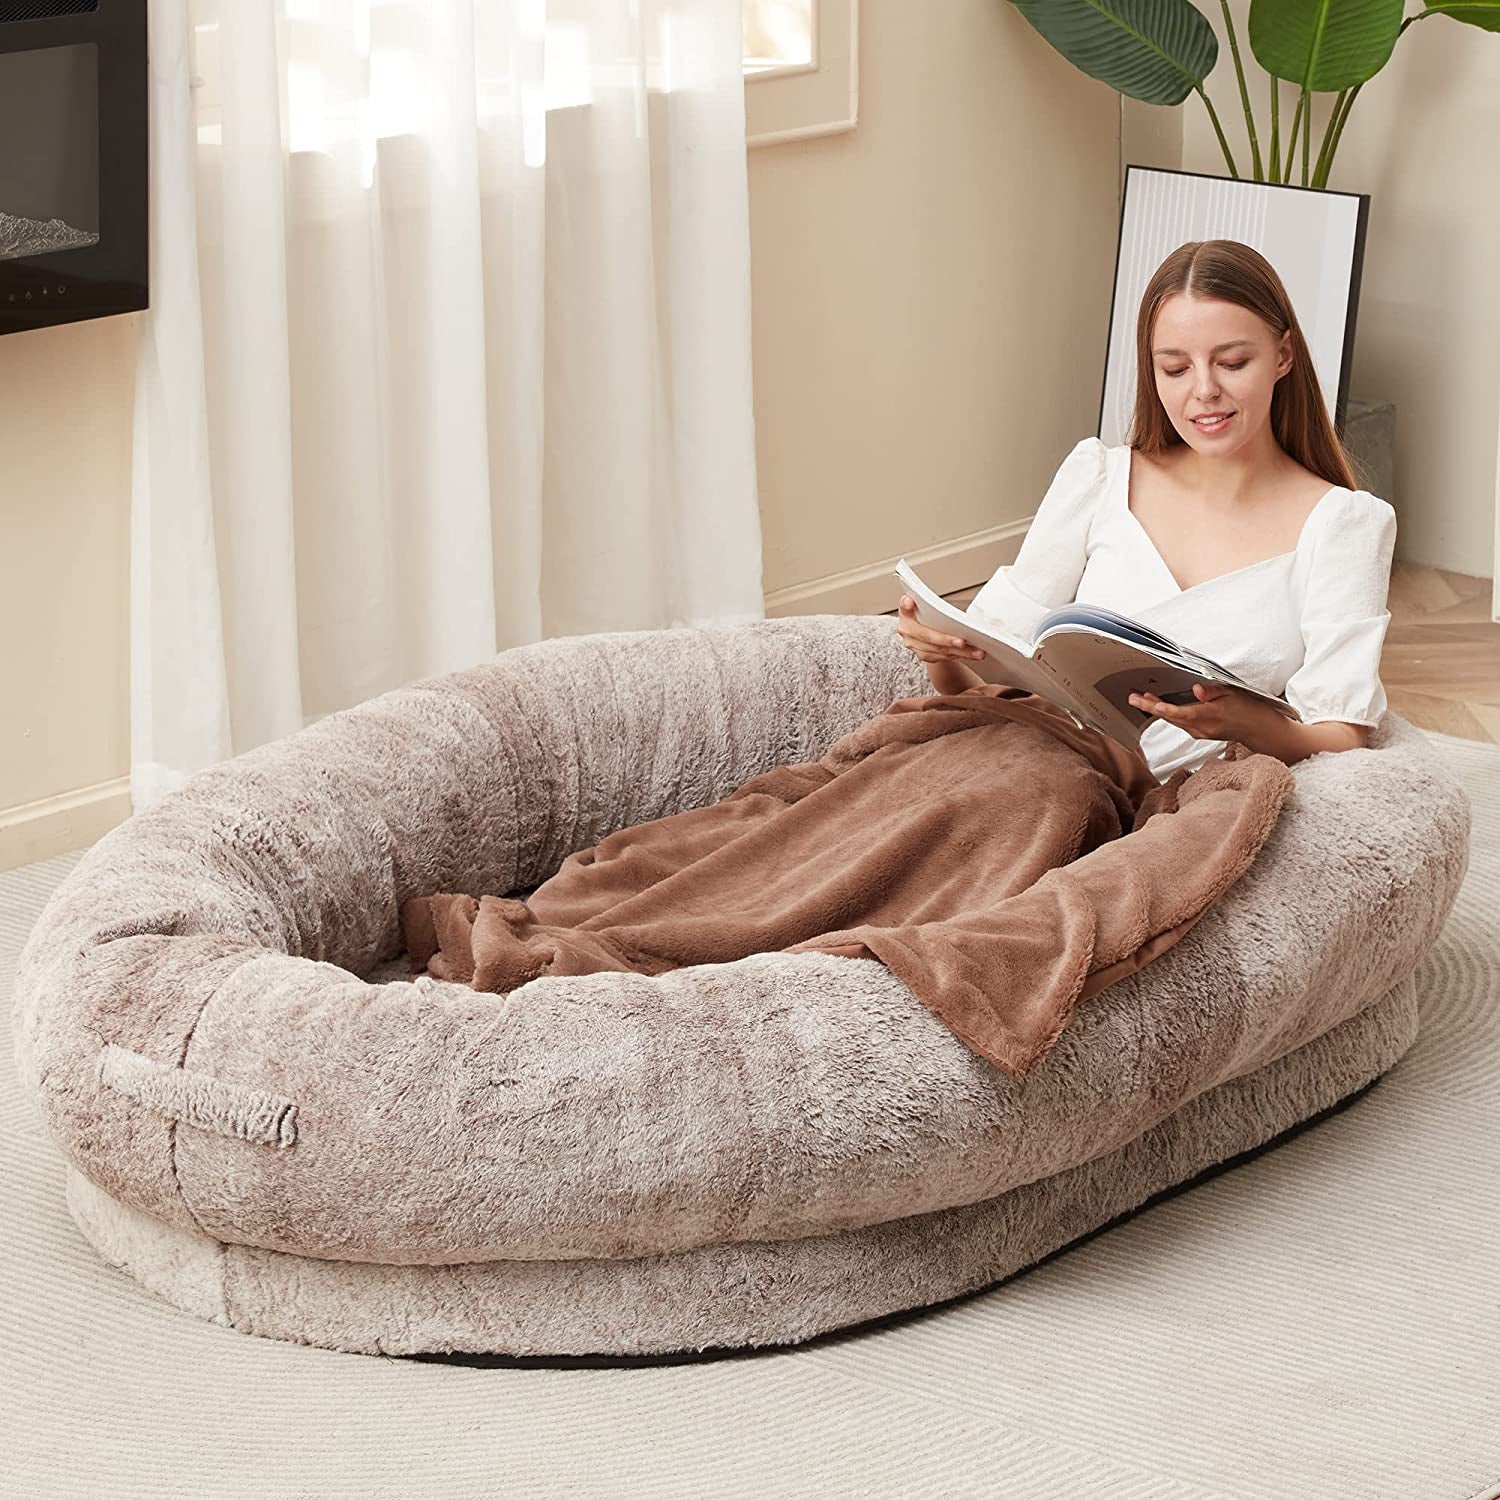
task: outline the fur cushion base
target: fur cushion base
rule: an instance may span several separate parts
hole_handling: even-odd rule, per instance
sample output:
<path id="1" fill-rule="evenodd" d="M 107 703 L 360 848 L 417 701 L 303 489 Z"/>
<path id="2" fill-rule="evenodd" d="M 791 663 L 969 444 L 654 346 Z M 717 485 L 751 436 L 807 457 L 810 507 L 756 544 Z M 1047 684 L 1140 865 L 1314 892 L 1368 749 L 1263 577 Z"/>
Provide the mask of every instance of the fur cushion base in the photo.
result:
<path id="1" fill-rule="evenodd" d="M 1399 1060 L 1419 1033 L 1417 991 L 1409 976 L 1373 1005 L 1270 1064 L 1205 1091 L 1145 1134 L 1102 1156 L 980 1202 L 820 1237 L 732 1244 L 629 1260 L 496 1261 L 443 1265 L 397 1265 L 318 1259 L 216 1241 L 163 1223 L 113 1198 L 72 1167 L 68 1171 L 67 1202 L 76 1223 L 101 1256 L 183 1311 L 248 1334 L 357 1353 L 399 1355 L 433 1352 L 632 1356 L 798 1343 L 835 1329 L 954 1298 L 1005 1279 L 1054 1251 L 1243 1153 L 1251 1152 L 1361 1091 Z"/>

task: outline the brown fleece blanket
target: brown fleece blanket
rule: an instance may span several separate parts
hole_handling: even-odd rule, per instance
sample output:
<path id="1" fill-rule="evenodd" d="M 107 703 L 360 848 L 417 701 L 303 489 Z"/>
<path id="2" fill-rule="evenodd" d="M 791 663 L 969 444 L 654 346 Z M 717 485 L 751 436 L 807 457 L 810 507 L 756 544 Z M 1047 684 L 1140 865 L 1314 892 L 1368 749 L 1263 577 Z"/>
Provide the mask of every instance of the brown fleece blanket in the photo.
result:
<path id="1" fill-rule="evenodd" d="M 817 761 L 779 766 L 752 778 L 720 802 L 623 829 L 572 855 L 526 899 L 441 893 L 404 900 L 399 915 L 412 969 L 503 994 L 538 976 L 620 971 L 656 974 L 685 965 L 728 963 L 758 952 L 822 952 L 881 961 L 973 1050 L 1013 1075 L 1028 1072 L 1053 1045 L 1077 1003 L 1171 947 L 1251 864 L 1275 823 L 1293 778 L 1284 762 L 1234 745 L 1226 757 L 1159 785 L 1141 757 L 1074 723 L 1050 703 L 1018 689 L 987 685 L 958 694 L 904 698 L 853 730 Z"/>

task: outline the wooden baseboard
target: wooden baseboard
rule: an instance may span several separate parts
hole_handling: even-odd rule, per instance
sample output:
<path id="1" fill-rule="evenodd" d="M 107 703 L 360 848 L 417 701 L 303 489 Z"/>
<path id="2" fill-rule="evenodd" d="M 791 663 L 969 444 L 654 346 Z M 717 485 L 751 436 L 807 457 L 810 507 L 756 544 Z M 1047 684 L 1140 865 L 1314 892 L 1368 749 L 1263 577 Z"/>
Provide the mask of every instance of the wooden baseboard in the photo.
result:
<path id="1" fill-rule="evenodd" d="M 132 812 L 129 777 L 116 779 L 0 810 L 0 872 L 87 847 L 126 819 Z"/>
<path id="2" fill-rule="evenodd" d="M 829 613 L 844 614 L 882 614 L 895 612 L 901 588 L 893 573 L 897 556 L 781 589 L 765 596 L 766 617 Z M 907 560 L 934 590 L 945 595 L 983 584 L 999 566 L 1013 561 L 1033 517 L 1029 516 L 937 545 L 904 553 Z"/>

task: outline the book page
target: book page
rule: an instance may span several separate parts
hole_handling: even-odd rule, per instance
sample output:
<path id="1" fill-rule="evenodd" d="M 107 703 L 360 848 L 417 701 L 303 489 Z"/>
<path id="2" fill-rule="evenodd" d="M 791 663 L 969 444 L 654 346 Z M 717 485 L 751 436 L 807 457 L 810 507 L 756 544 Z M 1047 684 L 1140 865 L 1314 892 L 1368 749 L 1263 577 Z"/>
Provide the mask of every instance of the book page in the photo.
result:
<path id="1" fill-rule="evenodd" d="M 1219 680 L 1191 664 L 1165 660 L 1132 644 L 1084 630 L 1064 628 L 1051 635 L 1037 652 L 1099 716 L 1124 717 L 1134 728 L 1135 735 L 1156 717 L 1129 704 L 1131 693 L 1149 692 L 1169 703 L 1191 705 L 1197 701 L 1192 690 L 1196 683 Z M 1241 689 L 1270 704 L 1288 718 L 1300 718 L 1285 700 L 1248 687 Z M 1113 730 L 1101 722 L 1095 726 L 1119 739 Z"/>
<path id="2" fill-rule="evenodd" d="M 930 589 L 902 558 L 893 570 L 916 603 L 916 618 L 929 628 L 963 639 L 985 651 L 985 657 L 981 660 L 958 658 L 986 683 L 1017 687 L 1059 702 L 1057 686 L 1050 669 L 1034 660 L 1031 645 L 1019 637 L 986 625 L 954 606 Z"/>
<path id="3" fill-rule="evenodd" d="M 1273 695 L 1264 694 L 1226 667 L 1202 654 L 1191 650 L 1143 623 L 1101 606 L 1074 603 L 1054 609 L 1040 622 L 1037 634 L 1038 647 L 1051 635 L 1068 631 L 1088 631 L 1104 634 L 1142 647 L 1145 651 L 1197 674 L 1197 679 L 1232 686 L 1268 699 L 1285 710 L 1285 700 Z"/>
<path id="4" fill-rule="evenodd" d="M 1036 634 L 1037 645 L 1041 644 L 1051 632 L 1062 628 L 1075 627 L 1111 635 L 1161 652 L 1183 654 L 1178 643 L 1148 625 L 1102 606 L 1075 602 L 1052 609 L 1039 622 Z"/>

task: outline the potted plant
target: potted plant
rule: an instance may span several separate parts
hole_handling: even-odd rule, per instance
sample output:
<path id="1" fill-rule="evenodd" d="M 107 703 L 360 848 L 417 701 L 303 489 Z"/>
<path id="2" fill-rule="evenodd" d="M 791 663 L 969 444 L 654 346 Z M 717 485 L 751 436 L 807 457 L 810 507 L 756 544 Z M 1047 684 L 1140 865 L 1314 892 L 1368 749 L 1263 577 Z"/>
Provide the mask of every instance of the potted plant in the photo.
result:
<path id="1" fill-rule="evenodd" d="M 1439 0 L 1403 17 L 1405 0 L 1251 0 L 1248 18 L 1248 46 L 1269 79 L 1269 140 L 1263 157 L 1229 1 L 1219 0 L 1235 68 L 1251 153 L 1251 181 L 1291 184 L 1300 144 L 1301 186 L 1324 188 L 1352 105 L 1362 86 L 1385 66 L 1402 34 L 1419 22 L 1438 15 L 1491 32 L 1500 31 L 1500 0 Z M 1218 59 L 1219 43 L 1210 22 L 1190 0 L 1137 0 L 1128 8 L 1103 9 L 1100 0 L 1007 0 L 1061 54 L 1082 71 L 1130 97 L 1153 105 L 1174 106 L 1194 92 L 1203 100 L 1232 177 L 1242 177 L 1204 83 Z M 1312 94 L 1336 94 L 1315 159 L 1312 155 Z M 1298 97 L 1283 157 L 1280 133 L 1280 83 L 1284 80 L 1297 87 Z"/>

